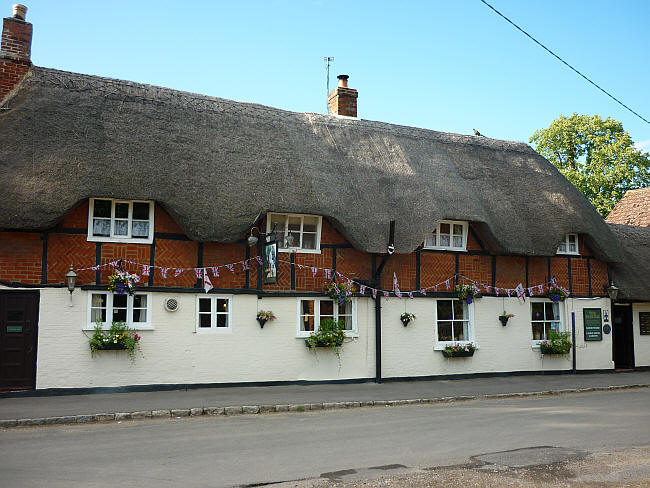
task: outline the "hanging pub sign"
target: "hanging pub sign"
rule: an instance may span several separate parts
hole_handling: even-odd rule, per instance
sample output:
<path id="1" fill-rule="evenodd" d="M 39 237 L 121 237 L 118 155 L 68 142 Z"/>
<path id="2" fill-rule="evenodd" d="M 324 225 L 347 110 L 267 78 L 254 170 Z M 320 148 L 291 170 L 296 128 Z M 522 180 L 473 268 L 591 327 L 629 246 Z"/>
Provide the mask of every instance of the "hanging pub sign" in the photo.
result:
<path id="1" fill-rule="evenodd" d="M 584 328 L 584 341 L 602 341 L 602 323 L 601 308 L 583 308 Z"/>
<path id="2" fill-rule="evenodd" d="M 278 281 L 278 250 L 277 241 L 273 238 L 264 243 L 264 251 L 263 280 L 264 284 L 276 284 Z"/>

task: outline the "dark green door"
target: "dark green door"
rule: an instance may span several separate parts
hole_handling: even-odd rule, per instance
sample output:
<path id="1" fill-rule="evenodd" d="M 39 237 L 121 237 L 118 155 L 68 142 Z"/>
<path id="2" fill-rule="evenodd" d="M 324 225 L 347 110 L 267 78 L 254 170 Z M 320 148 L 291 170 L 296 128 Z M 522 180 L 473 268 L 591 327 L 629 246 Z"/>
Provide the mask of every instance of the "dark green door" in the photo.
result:
<path id="1" fill-rule="evenodd" d="M 31 389 L 35 388 L 37 336 L 39 292 L 3 291 L 0 294 L 0 390 Z"/>

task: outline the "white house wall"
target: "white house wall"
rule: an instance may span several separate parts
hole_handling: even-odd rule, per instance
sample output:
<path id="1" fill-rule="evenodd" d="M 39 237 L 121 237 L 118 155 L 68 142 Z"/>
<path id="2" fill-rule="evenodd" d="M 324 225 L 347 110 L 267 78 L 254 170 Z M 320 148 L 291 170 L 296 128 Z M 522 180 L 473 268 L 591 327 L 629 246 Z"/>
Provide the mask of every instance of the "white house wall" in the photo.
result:
<path id="1" fill-rule="evenodd" d="M 87 322 L 87 292 L 75 290 L 71 300 L 66 289 L 41 289 L 37 365 L 37 388 L 76 388 L 136 385 L 252 382 L 266 381 L 333 380 L 373 378 L 375 374 L 375 339 L 374 300 L 365 298 L 357 300 L 358 339 L 349 339 L 342 347 L 340 361 L 331 351 L 318 349 L 316 353 L 305 347 L 304 339 L 296 339 L 297 299 L 292 297 L 259 299 L 254 295 L 233 295 L 232 300 L 232 331 L 225 333 L 195 333 L 196 294 L 151 293 L 153 330 L 140 331 L 142 354 L 132 363 L 124 351 L 102 351 L 91 358 L 88 341 L 93 332 L 81 330 Z M 382 373 L 384 378 L 520 371 L 567 370 L 572 368 L 571 356 L 544 356 L 531 345 L 530 305 L 513 298 L 486 297 L 475 301 L 475 341 L 479 349 L 472 358 L 445 359 L 440 351 L 434 351 L 434 299 L 428 298 L 382 300 Z M 603 334 L 603 341 L 584 343 L 582 326 L 582 307 L 601 308 L 611 316 L 609 299 L 586 300 L 570 299 L 563 304 L 565 324 L 570 331 L 570 313 L 575 311 L 576 323 L 578 369 L 613 369 L 611 335 Z M 254 317 L 260 309 L 273 311 L 277 318 L 261 328 Z M 163 299 L 175 297 L 180 305 L 176 312 L 164 311 Z M 398 318 L 404 311 L 415 313 L 417 318 L 405 328 Z M 504 328 L 498 317 L 504 310 L 515 315 Z M 650 355 L 638 353 L 637 358 L 644 357 L 647 365 Z"/>
<path id="2" fill-rule="evenodd" d="M 646 312 L 650 313 L 650 303 L 647 302 L 643 303 L 633 303 L 633 333 L 634 343 L 635 367 L 650 366 L 650 335 L 640 335 L 640 323 L 639 312 Z"/>

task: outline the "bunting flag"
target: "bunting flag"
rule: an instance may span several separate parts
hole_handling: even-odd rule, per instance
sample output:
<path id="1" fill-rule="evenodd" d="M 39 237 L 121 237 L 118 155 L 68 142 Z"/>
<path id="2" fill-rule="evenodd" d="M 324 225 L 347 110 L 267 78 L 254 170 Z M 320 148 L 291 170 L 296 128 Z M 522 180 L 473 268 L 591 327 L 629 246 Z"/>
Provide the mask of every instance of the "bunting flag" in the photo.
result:
<path id="1" fill-rule="evenodd" d="M 507 296 L 510 297 L 511 297 L 511 291 L 513 290 L 509 289 L 506 289 Z"/>
<path id="2" fill-rule="evenodd" d="M 213 288 L 211 281 L 207 272 L 206 269 L 203 269 L 203 283 L 206 294 L 207 293 Z"/>
<path id="3" fill-rule="evenodd" d="M 366 287 L 365 285 L 360 285 L 359 292 L 361 295 L 365 295 Z"/>
<path id="4" fill-rule="evenodd" d="M 438 289 L 438 285 L 434 285 L 433 288 L 434 291 L 437 291 Z"/>
<path id="5" fill-rule="evenodd" d="M 230 271 L 232 272 L 236 271 L 234 269 L 234 265 L 232 264 L 226 264 L 226 268 Z"/>
<path id="6" fill-rule="evenodd" d="M 325 268 L 324 271 L 325 278 L 330 279 L 331 279 L 331 271 L 333 270 Z"/>
<path id="7" fill-rule="evenodd" d="M 263 265 L 263 261 L 261 257 L 259 256 L 255 256 L 255 258 L 259 265 Z"/>
<path id="8" fill-rule="evenodd" d="M 398 282 L 395 271 L 393 274 L 393 291 L 398 298 L 401 298 L 401 295 L 399 287 Z"/>
<path id="9" fill-rule="evenodd" d="M 133 274 L 135 275 L 131 275 L 133 280 L 135 283 L 139 283 L 140 281 L 140 276 Z"/>
<path id="10" fill-rule="evenodd" d="M 387 291 L 383 291 L 383 294 L 386 299 L 390 298 L 389 297 L 389 292 Z"/>
<path id="11" fill-rule="evenodd" d="M 426 296 L 427 292 L 425 289 L 420 289 L 419 293 L 420 291 L 420 295 L 421 294 L 424 296 Z"/>
<path id="12" fill-rule="evenodd" d="M 169 268 L 165 267 L 161 267 L 160 269 L 160 273 L 163 279 L 167 279 Z"/>
<path id="13" fill-rule="evenodd" d="M 515 289 L 518 299 L 523 300 L 524 304 L 525 302 L 525 291 L 523 286 L 520 282 Z"/>
<path id="14" fill-rule="evenodd" d="M 372 295 L 375 300 L 377 296 L 377 290 L 373 288 L 371 288 Z"/>
<path id="15" fill-rule="evenodd" d="M 543 285 L 538 285 L 537 288 L 539 294 L 543 294 Z"/>
<path id="16" fill-rule="evenodd" d="M 408 293 L 409 298 L 412 299 L 414 298 L 413 293 L 414 292 L 410 291 Z"/>
<path id="17" fill-rule="evenodd" d="M 529 288 L 527 289 L 529 296 L 533 296 L 534 295 L 533 290 L 532 288 Z"/>
<path id="18" fill-rule="evenodd" d="M 145 276 L 149 276 L 150 274 L 150 265 L 142 265 L 142 275 Z"/>
<path id="19" fill-rule="evenodd" d="M 195 268 L 195 270 L 196 278 L 199 279 L 203 278 L 203 268 Z"/>
<path id="20" fill-rule="evenodd" d="M 319 269 L 315 267 L 311 267 L 312 277 L 315 277 L 317 274 L 318 270 Z"/>
<path id="21" fill-rule="evenodd" d="M 498 296 L 500 292 L 500 289 L 497 287 L 495 287 L 495 294 Z"/>
<path id="22" fill-rule="evenodd" d="M 241 262 L 243 272 L 249 269 L 249 261 L 247 260 L 245 260 Z"/>
<path id="23" fill-rule="evenodd" d="M 101 265 L 97 265 L 92 267 L 89 269 L 96 271 L 101 269 Z"/>
<path id="24" fill-rule="evenodd" d="M 174 273 L 174 277 L 178 277 L 179 276 L 183 273 L 184 269 L 185 268 L 176 268 Z"/>
<path id="25" fill-rule="evenodd" d="M 218 278 L 220 275 L 219 271 L 219 267 L 210 267 L 211 272 L 213 276 L 213 277 Z"/>
<path id="26" fill-rule="evenodd" d="M 450 279 L 448 279 L 445 281 L 445 285 L 447 289 L 450 289 Z"/>

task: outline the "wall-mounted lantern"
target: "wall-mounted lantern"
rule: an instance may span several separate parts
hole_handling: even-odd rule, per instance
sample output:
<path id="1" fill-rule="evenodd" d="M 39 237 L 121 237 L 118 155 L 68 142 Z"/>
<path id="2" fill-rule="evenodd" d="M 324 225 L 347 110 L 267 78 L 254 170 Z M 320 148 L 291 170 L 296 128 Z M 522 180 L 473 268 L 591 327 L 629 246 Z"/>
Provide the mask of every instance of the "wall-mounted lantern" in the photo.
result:
<path id="1" fill-rule="evenodd" d="M 619 288 L 614 285 L 613 280 L 609 286 L 606 285 L 604 286 L 605 290 L 609 296 L 612 301 L 615 301 L 618 295 L 619 289 Z"/>
<path id="2" fill-rule="evenodd" d="M 65 276 L 68 290 L 72 296 L 73 291 L 74 291 L 77 275 L 74 270 L 72 265 L 70 265 L 70 268 L 68 272 Z"/>

